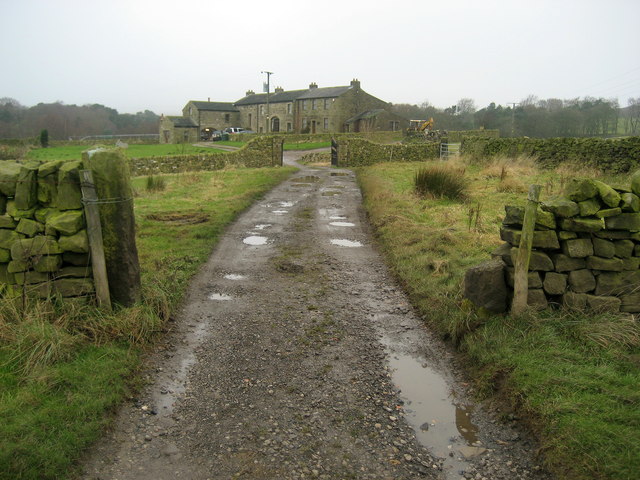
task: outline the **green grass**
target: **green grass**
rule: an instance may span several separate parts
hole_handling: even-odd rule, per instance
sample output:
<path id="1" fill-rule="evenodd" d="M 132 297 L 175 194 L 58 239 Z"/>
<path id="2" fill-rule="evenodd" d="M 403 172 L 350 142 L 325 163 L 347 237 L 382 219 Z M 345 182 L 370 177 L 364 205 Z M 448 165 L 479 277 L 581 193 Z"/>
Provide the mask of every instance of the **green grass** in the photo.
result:
<path id="1" fill-rule="evenodd" d="M 309 150 L 323 148 L 327 148 L 331 146 L 331 141 L 325 142 L 311 142 L 289 143 L 285 143 L 283 147 L 285 151 L 296 150 Z"/>
<path id="2" fill-rule="evenodd" d="M 198 147 L 188 144 L 131 144 L 124 151 L 127 156 L 131 158 L 140 158 L 154 156 L 178 155 L 200 153 L 220 153 L 225 151 L 215 147 L 215 143 L 210 147 Z M 27 158 L 42 160 L 46 161 L 60 159 L 64 160 L 81 159 L 82 152 L 92 148 L 91 146 L 83 145 L 65 146 L 35 149 L 28 151 Z M 240 143 L 239 146 L 244 145 L 240 142 L 217 142 L 224 145 Z"/>
<path id="3" fill-rule="evenodd" d="M 422 165 L 390 163 L 359 169 L 358 176 L 365 197 L 365 206 L 390 265 L 427 322 L 444 336 L 452 339 L 466 356 L 480 392 L 488 396 L 496 396 L 517 411 L 539 437 L 546 465 L 562 479 L 591 479 L 630 480 L 637 477 L 640 465 L 640 330 L 637 321 L 604 315 L 570 315 L 556 311 L 516 318 L 509 316 L 483 317 L 470 310 L 461 297 L 461 284 L 465 269 L 489 258 L 490 252 L 501 243 L 498 232 L 506 204 L 525 205 L 527 183 L 543 184 L 543 197 L 558 192 L 571 175 L 571 171 L 539 172 L 525 162 L 510 163 L 503 158 L 502 165 L 463 165 L 469 184 L 467 202 L 422 198 L 414 193 L 413 176 Z"/>
<path id="4" fill-rule="evenodd" d="M 206 260 L 227 224 L 266 192 L 293 172 L 292 168 L 226 170 L 161 176 L 165 184 L 164 190 L 146 190 L 146 177 L 134 178 L 137 242 L 142 272 L 143 300 L 141 304 L 109 314 L 102 313 L 91 306 L 70 301 L 60 304 L 53 302 L 33 302 L 23 309 L 20 302 L 0 301 L 0 449 L 0 479 L 57 479 L 73 477 L 76 464 L 82 453 L 101 433 L 110 420 L 110 412 L 136 387 L 135 372 L 141 352 L 163 328 L 163 324 L 182 299 L 190 278 Z"/>

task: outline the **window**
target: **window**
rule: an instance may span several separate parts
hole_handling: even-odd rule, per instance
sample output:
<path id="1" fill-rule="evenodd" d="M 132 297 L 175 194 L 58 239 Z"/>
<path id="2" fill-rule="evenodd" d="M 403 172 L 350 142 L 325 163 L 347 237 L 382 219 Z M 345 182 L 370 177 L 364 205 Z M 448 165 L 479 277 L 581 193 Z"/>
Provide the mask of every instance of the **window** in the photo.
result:
<path id="1" fill-rule="evenodd" d="M 324 129 L 327 130 L 329 129 L 329 119 L 325 117 L 324 120 Z"/>
<path id="2" fill-rule="evenodd" d="M 324 108 L 325 110 L 329 109 L 330 103 L 330 99 L 324 99 Z"/>
<path id="3" fill-rule="evenodd" d="M 230 114 L 226 113 L 224 117 L 224 121 L 227 123 L 229 123 L 230 119 Z"/>
<path id="4" fill-rule="evenodd" d="M 248 115 L 248 121 L 250 128 L 252 125 L 252 115 L 250 112 Z"/>
<path id="5" fill-rule="evenodd" d="M 308 120 L 307 118 L 303 118 L 302 121 L 302 129 L 306 129 L 308 126 Z"/>
<path id="6" fill-rule="evenodd" d="M 264 106 L 262 105 L 260 105 L 260 110 L 259 108 L 260 115 L 264 115 Z"/>
<path id="7" fill-rule="evenodd" d="M 303 110 L 307 110 L 307 100 L 303 100 L 302 104 L 302 108 Z"/>
<path id="8" fill-rule="evenodd" d="M 287 122 L 287 132 L 293 131 L 292 130 L 292 124 L 291 122 Z"/>
<path id="9" fill-rule="evenodd" d="M 317 106 L 316 108 L 316 101 L 314 98 L 312 101 L 312 110 L 316 110 Z"/>
<path id="10" fill-rule="evenodd" d="M 292 105 L 293 104 L 289 103 L 287 105 L 287 114 L 291 114 L 292 112 Z"/>
<path id="11" fill-rule="evenodd" d="M 190 117 L 192 114 L 192 108 L 193 107 L 189 106 L 189 110 L 188 111 Z"/>
<path id="12" fill-rule="evenodd" d="M 399 122 L 397 121 L 390 121 L 390 127 L 391 131 L 398 131 L 399 129 Z"/>

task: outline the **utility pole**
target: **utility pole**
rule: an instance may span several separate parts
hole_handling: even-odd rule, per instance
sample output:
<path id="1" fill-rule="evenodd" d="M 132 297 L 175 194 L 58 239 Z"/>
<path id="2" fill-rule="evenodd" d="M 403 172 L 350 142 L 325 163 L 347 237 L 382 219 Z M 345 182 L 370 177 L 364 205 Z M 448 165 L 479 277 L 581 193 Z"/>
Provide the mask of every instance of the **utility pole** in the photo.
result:
<path id="1" fill-rule="evenodd" d="M 266 87 L 267 99 L 266 106 L 267 114 L 266 112 L 267 122 L 266 133 L 269 133 L 270 129 L 270 113 L 269 106 L 270 84 L 270 76 L 275 72 L 264 71 L 260 72 L 267 75 L 267 80 Z"/>
<path id="2" fill-rule="evenodd" d="M 508 105 L 512 105 L 512 110 L 511 129 L 511 137 L 513 138 L 515 135 L 515 119 L 514 115 L 515 111 L 515 106 L 520 104 L 517 102 L 507 102 Z"/>

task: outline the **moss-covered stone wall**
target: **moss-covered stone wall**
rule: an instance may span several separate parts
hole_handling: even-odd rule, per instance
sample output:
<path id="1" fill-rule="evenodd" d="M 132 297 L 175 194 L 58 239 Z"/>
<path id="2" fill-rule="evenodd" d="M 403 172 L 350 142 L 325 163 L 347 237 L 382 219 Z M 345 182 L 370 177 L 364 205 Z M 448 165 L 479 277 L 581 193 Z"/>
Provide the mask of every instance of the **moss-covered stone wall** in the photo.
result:
<path id="1" fill-rule="evenodd" d="M 625 173 L 634 170 L 640 166 L 640 137 L 630 137 L 622 139 L 582 138 L 554 138 L 546 139 L 524 138 L 505 138 L 463 137 L 462 142 L 462 153 L 470 156 L 474 159 L 490 158 L 497 156 L 515 156 L 523 154 L 535 157 L 540 165 L 546 168 L 554 168 L 564 162 L 577 162 L 596 167 L 606 172 L 615 173 Z"/>
<path id="2" fill-rule="evenodd" d="M 350 138 L 346 137 L 338 140 L 338 166 L 343 167 L 352 167 L 370 165 L 377 163 L 394 161 L 401 162 L 423 161 L 438 158 L 440 145 L 439 143 L 427 143 L 403 145 L 404 144 L 380 144 L 357 138 Z"/>
<path id="3" fill-rule="evenodd" d="M 81 167 L 82 161 L 52 161 L 45 163 L 34 161 L 19 163 L 15 161 L 0 161 L 0 288 L 4 295 L 19 295 L 24 292 L 37 297 L 45 298 L 57 294 L 66 297 L 82 296 L 92 293 L 94 289 L 89 253 L 89 247 L 82 202 L 78 171 Z"/>
<path id="4" fill-rule="evenodd" d="M 190 155 L 177 155 L 156 157 L 134 158 L 130 159 L 131 175 L 137 176 L 161 173 L 175 173 L 189 171 L 218 170 L 230 166 L 254 168 L 265 167 L 281 166 L 283 155 L 283 142 L 281 137 L 269 136 L 257 136 L 239 150 L 233 152 Z"/>
<path id="5" fill-rule="evenodd" d="M 529 305 L 543 310 L 550 304 L 563 305 L 571 308 L 613 312 L 640 312 L 640 170 L 632 178 L 631 185 L 613 187 L 601 182 L 588 179 L 575 179 L 569 185 L 564 196 L 551 198 L 541 204 L 537 217 L 529 270 Z M 500 234 L 505 243 L 492 254 L 502 258 L 506 265 L 506 281 L 513 288 L 513 262 L 519 245 L 524 212 L 522 208 L 506 206 L 506 214 Z"/>

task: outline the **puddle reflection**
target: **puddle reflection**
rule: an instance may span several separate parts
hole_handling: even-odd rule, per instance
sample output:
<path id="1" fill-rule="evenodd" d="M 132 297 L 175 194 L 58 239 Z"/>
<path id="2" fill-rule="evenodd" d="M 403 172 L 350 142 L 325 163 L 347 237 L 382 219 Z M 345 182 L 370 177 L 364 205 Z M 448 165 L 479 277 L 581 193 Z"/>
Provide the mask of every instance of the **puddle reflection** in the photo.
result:
<path id="1" fill-rule="evenodd" d="M 345 239 L 331 239 L 331 244 L 344 247 L 361 247 L 362 243 L 358 241 L 353 241 Z"/>
<path id="2" fill-rule="evenodd" d="M 267 243 L 268 239 L 267 237 L 261 236 L 250 236 L 243 239 L 243 243 L 247 244 L 248 245 L 257 246 L 264 245 Z"/>

